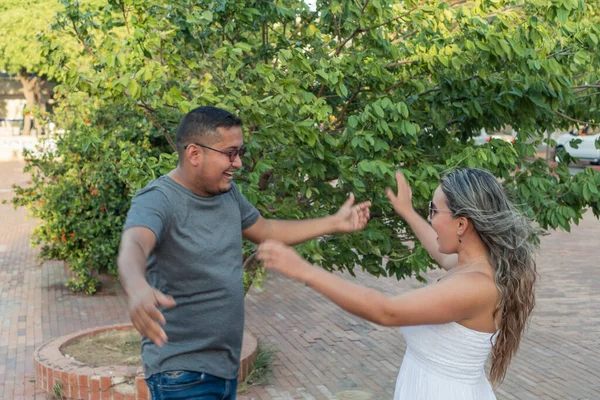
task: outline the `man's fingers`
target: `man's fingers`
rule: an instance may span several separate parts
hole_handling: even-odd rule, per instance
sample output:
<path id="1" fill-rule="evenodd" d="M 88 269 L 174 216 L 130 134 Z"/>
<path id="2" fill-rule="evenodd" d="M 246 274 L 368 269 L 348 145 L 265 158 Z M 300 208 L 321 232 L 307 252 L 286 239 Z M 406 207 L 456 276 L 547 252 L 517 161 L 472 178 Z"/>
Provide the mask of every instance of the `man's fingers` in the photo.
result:
<path id="1" fill-rule="evenodd" d="M 144 336 L 151 340 L 153 343 L 159 347 L 162 347 L 167 341 L 167 337 L 163 330 L 159 326 L 155 321 L 148 328 Z"/>
<path id="2" fill-rule="evenodd" d="M 134 327 L 141 335 L 145 336 L 145 331 L 140 324 L 137 319 L 133 318 L 131 318 L 131 321 Z"/>
<path id="3" fill-rule="evenodd" d="M 148 306 L 144 308 L 144 310 L 149 318 L 153 321 L 157 321 L 158 322 L 162 325 L 166 325 L 166 320 L 164 316 L 157 307 L 158 304 L 154 305 L 152 305 L 152 307 Z"/>
<path id="4" fill-rule="evenodd" d="M 365 226 L 368 221 L 370 215 L 369 210 L 371 205 L 371 201 L 366 201 L 361 203 L 354 206 L 352 210 L 353 210 L 352 219 L 353 229 L 361 229 Z"/>
<path id="5" fill-rule="evenodd" d="M 365 206 L 359 211 L 361 211 L 361 215 L 367 218 L 367 219 L 370 218 L 370 210 L 371 202 L 366 202 Z"/>
<path id="6" fill-rule="evenodd" d="M 151 312 L 146 314 L 143 321 L 144 321 L 146 336 L 153 341 L 156 345 L 161 346 L 166 343 L 168 339 L 166 334 L 162 328 L 157 321 L 164 325 L 164 316 L 156 309 Z"/>
<path id="7" fill-rule="evenodd" d="M 349 197 L 348 198 L 344 203 L 342 206 L 343 207 L 350 207 L 354 204 L 355 198 L 353 194 L 354 193 L 350 193 Z"/>
<path id="8" fill-rule="evenodd" d="M 166 324 L 166 320 L 164 316 L 157 307 L 159 304 L 158 299 L 162 294 L 161 301 L 167 305 L 174 304 L 173 300 L 170 296 L 166 296 L 156 290 L 154 294 L 156 303 L 141 303 L 131 311 L 131 320 L 135 328 L 139 331 L 141 335 L 150 339 L 158 346 L 164 345 L 168 339 L 166 334 L 160 325 Z"/>
<path id="9" fill-rule="evenodd" d="M 157 301 L 159 306 L 167 308 L 171 308 L 175 306 L 177 304 L 176 303 L 173 297 L 171 296 L 166 295 L 161 292 L 156 290 L 155 293 L 155 297 Z"/>
<path id="10" fill-rule="evenodd" d="M 372 204 L 371 201 L 366 201 L 361 203 L 357 205 L 356 204 L 356 208 L 360 210 L 368 210 Z"/>
<path id="11" fill-rule="evenodd" d="M 140 307 L 132 316 L 132 321 L 134 325 L 141 335 L 148 338 L 153 341 L 156 345 L 161 346 L 166 342 L 166 335 L 157 323 L 151 319 L 147 313 Z"/>

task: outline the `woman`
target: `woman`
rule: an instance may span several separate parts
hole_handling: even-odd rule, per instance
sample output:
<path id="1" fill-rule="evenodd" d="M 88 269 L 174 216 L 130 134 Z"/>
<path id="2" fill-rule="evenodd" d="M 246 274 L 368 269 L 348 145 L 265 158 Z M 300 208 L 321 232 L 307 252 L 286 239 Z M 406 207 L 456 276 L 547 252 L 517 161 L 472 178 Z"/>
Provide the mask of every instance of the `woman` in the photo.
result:
<path id="1" fill-rule="evenodd" d="M 434 284 L 396 297 L 389 297 L 377 291 L 357 285 L 309 264 L 290 248 L 274 241 L 266 242 L 259 247 L 259 258 L 267 268 L 278 271 L 293 279 L 304 282 L 347 311 L 377 324 L 401 327 L 407 343 L 407 349 L 396 383 L 395 400 L 484 400 L 496 399 L 489 381 L 496 386 L 502 382 L 511 359 L 517 350 L 527 321 L 535 304 L 534 291 L 536 272 L 533 246 L 528 240 L 533 232 L 531 222 L 516 210 L 491 172 L 475 169 L 461 169 L 444 176 L 430 203 L 429 224 L 413 210 L 411 190 L 401 173 L 397 173 L 398 195 L 388 188 L 387 195 L 397 213 L 408 223 L 430 255 L 448 272 Z M 484 365 L 491 352 L 490 381 L 485 376 Z"/>

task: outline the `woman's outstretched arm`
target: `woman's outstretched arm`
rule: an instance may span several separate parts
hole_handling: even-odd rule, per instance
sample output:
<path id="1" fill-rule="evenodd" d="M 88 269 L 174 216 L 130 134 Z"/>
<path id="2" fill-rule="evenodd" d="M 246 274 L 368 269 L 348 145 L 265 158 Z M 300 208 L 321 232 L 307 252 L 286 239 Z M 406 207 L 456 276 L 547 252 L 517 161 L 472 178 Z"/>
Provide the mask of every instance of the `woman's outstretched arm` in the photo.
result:
<path id="1" fill-rule="evenodd" d="M 364 287 L 336 276 L 310 264 L 299 256 L 293 249 L 279 242 L 267 241 L 259 246 L 258 257 L 268 269 L 277 271 L 295 280 L 305 283 L 347 311 L 371 322 L 386 326 L 404 326 L 430 324 L 439 324 L 464 320 L 477 315 L 490 307 L 496 301 L 495 294 L 497 290 L 493 281 L 483 274 L 478 272 L 458 274 L 439 283 L 415 290 L 400 296 L 390 297 L 376 290 Z"/>

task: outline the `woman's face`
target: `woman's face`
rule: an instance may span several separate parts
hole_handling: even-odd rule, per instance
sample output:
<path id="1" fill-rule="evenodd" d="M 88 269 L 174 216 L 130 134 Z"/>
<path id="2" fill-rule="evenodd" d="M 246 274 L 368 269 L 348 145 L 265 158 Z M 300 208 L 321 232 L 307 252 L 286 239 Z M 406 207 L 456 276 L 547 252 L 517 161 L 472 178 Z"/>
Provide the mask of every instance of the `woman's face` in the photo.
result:
<path id="1" fill-rule="evenodd" d="M 430 206 L 430 211 L 428 219 L 430 223 L 437 235 L 438 246 L 438 251 L 445 254 L 452 254 L 457 252 L 458 243 L 458 220 L 454 218 L 447 205 L 447 199 L 440 186 L 434 191 L 434 195 Z"/>

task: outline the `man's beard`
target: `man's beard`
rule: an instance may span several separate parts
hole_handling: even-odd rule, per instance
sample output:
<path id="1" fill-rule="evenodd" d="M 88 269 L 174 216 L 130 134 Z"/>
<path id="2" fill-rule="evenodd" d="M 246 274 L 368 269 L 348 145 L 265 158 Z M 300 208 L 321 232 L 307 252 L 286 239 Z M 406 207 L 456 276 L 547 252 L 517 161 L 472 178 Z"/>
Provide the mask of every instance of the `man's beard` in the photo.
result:
<path id="1" fill-rule="evenodd" d="M 215 191 L 208 191 L 206 192 L 213 196 L 216 196 L 228 193 L 229 192 L 232 190 L 232 185 L 230 184 L 228 188 L 219 188 L 218 191 L 214 192 Z"/>

